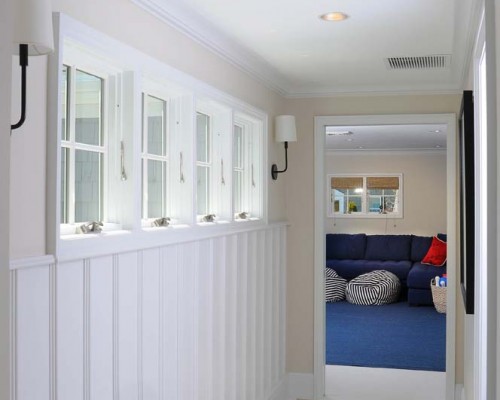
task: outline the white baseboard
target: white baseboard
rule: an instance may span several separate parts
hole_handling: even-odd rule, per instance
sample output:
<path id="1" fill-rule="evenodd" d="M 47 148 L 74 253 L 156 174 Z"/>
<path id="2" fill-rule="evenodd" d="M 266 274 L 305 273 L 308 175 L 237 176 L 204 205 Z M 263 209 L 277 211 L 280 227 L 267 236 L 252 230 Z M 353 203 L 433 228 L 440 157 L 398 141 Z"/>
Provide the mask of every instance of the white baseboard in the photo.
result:
<path id="1" fill-rule="evenodd" d="M 462 384 L 456 384 L 455 389 L 455 400 L 466 400 L 464 385 Z"/>
<path id="2" fill-rule="evenodd" d="M 288 396 L 287 385 L 288 381 L 288 377 L 286 375 L 281 381 L 275 388 L 272 393 L 267 399 L 270 400 L 289 400 L 287 396 Z"/>
<path id="3" fill-rule="evenodd" d="M 301 373 L 288 373 L 288 400 L 292 400 L 303 399 L 312 400 L 314 396 L 314 379 L 313 374 Z"/>

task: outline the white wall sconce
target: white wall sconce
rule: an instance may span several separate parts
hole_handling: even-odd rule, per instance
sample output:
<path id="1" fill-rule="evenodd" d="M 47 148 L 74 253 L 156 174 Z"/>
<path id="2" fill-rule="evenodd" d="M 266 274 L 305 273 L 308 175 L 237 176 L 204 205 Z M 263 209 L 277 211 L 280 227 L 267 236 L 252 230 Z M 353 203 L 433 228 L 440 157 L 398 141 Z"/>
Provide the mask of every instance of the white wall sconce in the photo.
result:
<path id="1" fill-rule="evenodd" d="M 285 167 L 283 170 L 279 170 L 276 164 L 272 164 L 271 174 L 273 180 L 277 180 L 278 174 L 286 171 L 288 167 L 288 160 L 287 156 L 288 142 L 293 142 L 297 141 L 296 131 L 295 116 L 289 115 L 280 115 L 275 118 L 275 142 L 284 142 L 285 152 Z"/>
<path id="2" fill-rule="evenodd" d="M 11 130 L 17 129 L 23 125 L 26 117 L 26 69 L 28 65 L 28 56 L 35 56 L 48 54 L 53 51 L 53 41 L 52 12 L 50 0 L 17 0 L 13 2 L 14 10 L 14 33 L 13 31 L 14 54 L 19 54 L 21 70 L 21 115 L 19 121 L 15 124 L 11 126 Z"/>

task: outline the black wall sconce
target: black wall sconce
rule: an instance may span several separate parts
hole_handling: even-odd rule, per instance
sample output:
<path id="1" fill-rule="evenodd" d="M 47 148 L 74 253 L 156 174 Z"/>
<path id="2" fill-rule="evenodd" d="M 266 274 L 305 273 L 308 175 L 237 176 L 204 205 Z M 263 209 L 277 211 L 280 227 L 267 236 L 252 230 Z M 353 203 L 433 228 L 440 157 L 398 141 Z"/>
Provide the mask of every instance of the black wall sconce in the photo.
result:
<path id="1" fill-rule="evenodd" d="M 271 175 L 273 180 L 277 180 L 278 174 L 286 171 L 288 167 L 288 158 L 287 156 L 288 142 L 293 142 L 297 141 L 296 130 L 295 117 L 291 115 L 280 115 L 275 118 L 275 142 L 284 142 L 285 152 L 285 167 L 283 170 L 279 170 L 276 164 L 272 164 Z"/>
<path id="2" fill-rule="evenodd" d="M 13 31 L 14 54 L 19 54 L 21 70 L 21 115 L 19 121 L 15 124 L 10 126 L 12 131 L 22 126 L 26 118 L 26 69 L 28 65 L 28 56 L 35 56 L 48 54 L 53 51 L 52 9 L 50 0 L 16 0 L 13 4 L 14 18 Z"/>

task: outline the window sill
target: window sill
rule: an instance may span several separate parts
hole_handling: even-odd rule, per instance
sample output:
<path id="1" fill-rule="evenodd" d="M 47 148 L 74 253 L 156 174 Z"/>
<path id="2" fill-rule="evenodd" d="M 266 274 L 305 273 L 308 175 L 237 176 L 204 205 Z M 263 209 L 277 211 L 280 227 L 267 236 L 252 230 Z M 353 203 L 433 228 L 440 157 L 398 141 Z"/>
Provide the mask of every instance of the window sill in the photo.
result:
<path id="1" fill-rule="evenodd" d="M 247 220 L 233 221 L 221 221 L 198 223 L 194 225 L 178 224 L 165 227 L 147 227 L 135 230 L 124 230 L 106 231 L 96 234 L 70 234 L 60 236 L 59 245 L 57 255 L 59 261 L 64 262 L 85 258 L 108 256 L 148 248 L 159 248 L 170 245 L 196 241 L 267 228 L 269 224 L 257 218 Z"/>
<path id="2" fill-rule="evenodd" d="M 84 240 L 96 238 L 100 238 L 118 236 L 129 234 L 132 232 L 125 230 L 110 230 L 108 231 L 103 231 L 98 233 L 76 234 L 67 234 L 61 235 L 61 240 L 66 241 Z"/>
<path id="3" fill-rule="evenodd" d="M 382 220 L 389 219 L 402 219 L 403 217 L 404 216 L 400 213 L 396 214 L 375 214 L 355 213 L 352 213 L 348 214 L 336 214 L 332 215 L 332 214 L 328 215 L 329 218 L 342 219 L 384 219 Z"/>

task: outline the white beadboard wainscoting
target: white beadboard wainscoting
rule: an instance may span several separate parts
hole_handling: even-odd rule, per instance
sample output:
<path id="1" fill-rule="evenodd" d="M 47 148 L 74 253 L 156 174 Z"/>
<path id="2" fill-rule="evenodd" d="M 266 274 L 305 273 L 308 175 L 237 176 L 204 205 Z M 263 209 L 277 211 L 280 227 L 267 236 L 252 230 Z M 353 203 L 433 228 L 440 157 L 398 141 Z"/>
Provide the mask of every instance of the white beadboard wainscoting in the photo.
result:
<path id="1" fill-rule="evenodd" d="M 242 232 L 160 247 L 59 262 L 51 256 L 11 261 L 13 369 L 12 384 L 14 400 L 138 399 L 195 400 L 202 399 L 225 400 L 266 400 L 286 398 L 285 350 L 286 224 L 272 224 Z"/>

